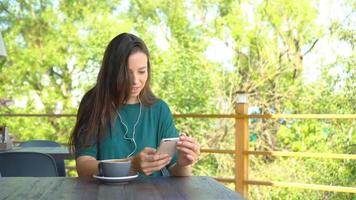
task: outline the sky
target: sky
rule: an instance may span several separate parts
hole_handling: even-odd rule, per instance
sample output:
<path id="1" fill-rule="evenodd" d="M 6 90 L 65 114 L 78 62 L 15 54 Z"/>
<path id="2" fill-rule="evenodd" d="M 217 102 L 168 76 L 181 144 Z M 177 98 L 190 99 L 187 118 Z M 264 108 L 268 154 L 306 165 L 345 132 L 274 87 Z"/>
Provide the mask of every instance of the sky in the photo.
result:
<path id="1" fill-rule="evenodd" d="M 320 38 L 312 51 L 306 55 L 303 59 L 304 74 L 304 78 L 307 83 L 311 83 L 317 80 L 317 79 L 320 74 L 320 70 L 321 66 L 331 64 L 335 62 L 338 56 L 346 58 L 352 55 L 352 48 L 349 43 L 341 42 L 333 37 L 329 35 L 325 35 L 324 37 Z M 320 4 L 319 13 L 317 23 L 325 27 L 329 27 L 333 20 L 343 20 L 348 17 L 352 20 L 355 27 L 352 29 L 356 30 L 356 15 L 354 11 L 353 14 L 349 15 L 352 11 L 352 8 L 342 5 L 342 1 L 334 0 L 324 0 L 322 4 Z M 336 70 L 338 73 L 342 73 L 341 65 L 340 68 Z"/>

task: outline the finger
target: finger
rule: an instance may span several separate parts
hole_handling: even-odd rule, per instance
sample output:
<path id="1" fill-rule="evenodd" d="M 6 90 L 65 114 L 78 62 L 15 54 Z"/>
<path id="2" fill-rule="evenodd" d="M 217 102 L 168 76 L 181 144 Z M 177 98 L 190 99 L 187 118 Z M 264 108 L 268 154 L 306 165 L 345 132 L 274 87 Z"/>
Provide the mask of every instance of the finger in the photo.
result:
<path id="1" fill-rule="evenodd" d="M 156 151 L 156 149 L 150 147 L 146 147 L 141 151 L 147 154 L 154 154 Z"/>
<path id="2" fill-rule="evenodd" d="M 181 134 L 179 137 L 179 140 L 182 141 L 186 140 L 187 136 L 185 134 Z"/>
<path id="3" fill-rule="evenodd" d="M 182 153 L 183 153 L 194 156 L 194 157 L 198 157 L 197 153 L 188 148 L 182 147 L 177 147 L 178 150 Z"/>
<path id="4" fill-rule="evenodd" d="M 182 135 L 181 137 L 180 135 L 180 141 L 188 141 L 193 143 L 197 143 L 196 139 L 192 137 Z"/>
<path id="5" fill-rule="evenodd" d="M 148 156 L 148 153 L 145 157 L 145 161 L 152 162 L 158 161 L 164 159 L 169 158 L 169 155 L 167 154 L 149 154 Z"/>
<path id="6" fill-rule="evenodd" d="M 180 136 L 188 136 L 188 134 L 184 132 L 182 132 L 181 131 Z"/>
<path id="7" fill-rule="evenodd" d="M 145 175 L 149 176 L 150 174 L 151 176 L 152 172 L 145 172 L 143 171 Z"/>
<path id="8" fill-rule="evenodd" d="M 188 160 L 189 160 L 193 163 L 198 159 L 188 154 L 186 156 Z"/>
<path id="9" fill-rule="evenodd" d="M 159 155 L 164 157 L 169 156 L 167 153 L 164 153 L 156 152 L 155 155 Z"/>
<path id="10" fill-rule="evenodd" d="M 145 169 L 142 169 L 142 172 L 146 175 L 151 175 L 152 173 L 153 172 L 149 169 L 147 168 L 143 168 Z"/>
<path id="11" fill-rule="evenodd" d="M 161 165 L 155 166 L 148 168 L 146 169 L 149 171 L 153 172 L 158 171 L 165 167 L 165 166 L 169 164 L 169 162 L 167 162 Z"/>
<path id="12" fill-rule="evenodd" d="M 153 173 L 151 172 L 153 172 L 161 170 L 163 168 L 170 163 L 170 160 L 166 161 L 168 162 L 160 163 L 159 165 L 145 168 L 145 171 Z"/>
<path id="13" fill-rule="evenodd" d="M 170 158 L 171 157 L 167 154 L 165 153 L 163 154 L 156 154 L 152 155 L 152 161 L 151 159 L 152 162 L 157 161 L 164 159 Z"/>
<path id="14" fill-rule="evenodd" d="M 194 141 L 195 139 L 191 137 L 190 137 L 186 134 L 181 134 L 179 138 L 180 141 L 186 141 L 186 140 L 190 141 Z"/>
<path id="15" fill-rule="evenodd" d="M 146 168 L 144 169 L 151 168 L 155 168 L 160 166 L 164 166 L 170 162 L 171 160 L 171 159 L 169 156 L 168 158 L 159 160 L 154 162 L 143 162 L 142 164 L 142 168 Z"/>
<path id="16" fill-rule="evenodd" d="M 200 146 L 196 139 L 194 138 L 189 138 L 189 141 L 194 144 L 193 150 L 198 154 L 200 154 Z"/>
<path id="17" fill-rule="evenodd" d="M 183 146 L 189 148 L 195 147 L 194 146 L 195 144 L 193 142 L 187 141 L 186 140 L 182 141 L 181 140 L 177 142 L 177 146 Z"/>
<path id="18" fill-rule="evenodd" d="M 150 147 L 146 147 L 140 152 L 139 156 L 140 154 L 140 159 L 143 161 L 148 161 L 152 160 L 151 161 L 155 159 L 153 158 L 152 158 L 155 154 L 156 153 L 156 149 Z"/>
<path id="19" fill-rule="evenodd" d="M 185 141 L 178 141 L 177 143 L 177 147 L 183 147 L 188 148 L 197 153 L 201 152 L 200 151 L 200 148 L 198 144 L 194 141 L 195 142 Z"/>
<path id="20" fill-rule="evenodd" d="M 163 161 L 167 161 L 165 160 L 171 159 L 169 155 L 165 154 L 163 155 L 147 155 L 143 158 L 143 162 L 153 163 Z"/>
<path id="21" fill-rule="evenodd" d="M 169 155 L 167 154 L 152 154 L 154 155 L 145 154 L 142 159 L 142 161 L 147 162 L 154 162 L 167 159 L 169 158 Z"/>

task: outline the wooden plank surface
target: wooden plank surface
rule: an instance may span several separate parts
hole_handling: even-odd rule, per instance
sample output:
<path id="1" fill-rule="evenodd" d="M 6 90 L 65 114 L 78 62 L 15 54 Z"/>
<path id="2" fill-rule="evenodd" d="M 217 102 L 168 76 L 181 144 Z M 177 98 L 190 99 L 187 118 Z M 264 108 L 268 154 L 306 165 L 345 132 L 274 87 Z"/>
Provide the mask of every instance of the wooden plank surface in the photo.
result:
<path id="1" fill-rule="evenodd" d="M 93 179 L 81 178 L 57 177 L 4 177 L 0 178 L 0 200 L 25 199 L 84 199 L 88 200 L 105 199 L 133 199 L 158 200 L 181 199 L 195 199 L 199 200 L 218 199 L 243 199 L 239 194 L 227 188 L 210 177 L 196 177 L 141 177 L 126 184 L 103 184 Z"/>

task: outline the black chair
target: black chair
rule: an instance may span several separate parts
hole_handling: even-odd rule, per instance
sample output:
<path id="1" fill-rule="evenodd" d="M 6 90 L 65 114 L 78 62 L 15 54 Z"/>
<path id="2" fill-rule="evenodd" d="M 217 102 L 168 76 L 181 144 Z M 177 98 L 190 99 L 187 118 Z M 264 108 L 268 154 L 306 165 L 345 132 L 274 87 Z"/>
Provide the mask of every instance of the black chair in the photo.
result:
<path id="1" fill-rule="evenodd" d="M 48 140 L 29 140 L 31 141 L 26 141 L 19 144 L 20 147 L 61 147 L 59 146 L 61 145 L 56 142 Z M 64 177 L 66 176 L 65 169 L 65 164 L 63 159 L 55 159 L 56 165 L 57 165 L 58 175 Z"/>
<path id="2" fill-rule="evenodd" d="M 49 155 L 41 153 L 33 152 L 2 152 L 0 155 L 0 172 L 2 177 L 51 177 L 58 176 L 57 167 L 54 159 Z"/>

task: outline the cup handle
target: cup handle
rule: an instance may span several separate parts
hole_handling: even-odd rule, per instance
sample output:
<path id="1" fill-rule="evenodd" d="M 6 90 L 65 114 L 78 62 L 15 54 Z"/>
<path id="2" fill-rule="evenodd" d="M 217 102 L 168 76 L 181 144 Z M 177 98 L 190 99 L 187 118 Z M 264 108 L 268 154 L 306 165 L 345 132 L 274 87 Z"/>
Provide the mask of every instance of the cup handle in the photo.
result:
<path id="1" fill-rule="evenodd" d="M 102 163 L 103 162 L 99 162 L 98 164 L 98 168 L 99 176 L 103 176 Z"/>

